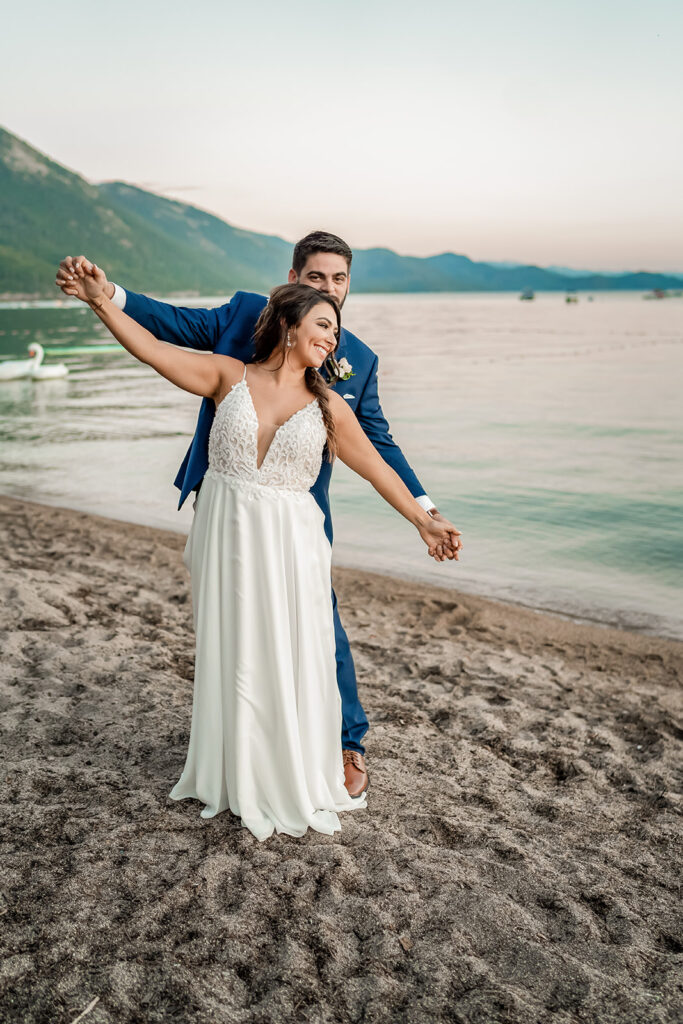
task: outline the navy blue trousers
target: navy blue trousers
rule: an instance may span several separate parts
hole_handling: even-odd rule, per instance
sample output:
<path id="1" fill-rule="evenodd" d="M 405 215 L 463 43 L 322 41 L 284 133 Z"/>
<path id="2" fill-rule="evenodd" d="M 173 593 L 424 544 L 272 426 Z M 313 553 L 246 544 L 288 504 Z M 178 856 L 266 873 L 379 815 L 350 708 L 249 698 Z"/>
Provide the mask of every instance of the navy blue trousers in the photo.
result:
<path id="1" fill-rule="evenodd" d="M 348 638 L 340 619 L 336 595 L 333 588 L 332 595 L 336 648 L 337 678 L 342 704 L 342 748 L 366 753 L 361 741 L 368 729 L 369 723 L 358 696 L 355 669 Z"/>

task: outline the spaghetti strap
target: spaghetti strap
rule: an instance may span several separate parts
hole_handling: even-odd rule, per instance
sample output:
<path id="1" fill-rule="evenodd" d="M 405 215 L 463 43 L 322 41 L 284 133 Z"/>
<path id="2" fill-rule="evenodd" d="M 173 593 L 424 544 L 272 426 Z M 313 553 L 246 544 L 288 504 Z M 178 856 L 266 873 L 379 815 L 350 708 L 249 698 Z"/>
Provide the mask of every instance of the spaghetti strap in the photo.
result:
<path id="1" fill-rule="evenodd" d="M 246 379 L 246 373 L 247 365 L 245 361 L 244 368 L 244 372 L 243 374 L 242 381 L 245 381 Z"/>

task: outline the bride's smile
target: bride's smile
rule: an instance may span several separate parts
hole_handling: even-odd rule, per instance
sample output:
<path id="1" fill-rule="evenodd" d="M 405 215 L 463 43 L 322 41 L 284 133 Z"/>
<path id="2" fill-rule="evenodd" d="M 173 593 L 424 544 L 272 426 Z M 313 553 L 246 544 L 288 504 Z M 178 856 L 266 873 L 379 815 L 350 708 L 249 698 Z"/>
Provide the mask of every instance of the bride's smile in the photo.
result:
<path id="1" fill-rule="evenodd" d="M 328 356 L 336 349 L 338 341 L 336 323 L 329 317 L 330 307 L 326 302 L 321 302 L 304 317 L 294 332 L 290 332 L 288 350 L 292 359 L 300 362 L 303 366 L 320 367 Z"/>

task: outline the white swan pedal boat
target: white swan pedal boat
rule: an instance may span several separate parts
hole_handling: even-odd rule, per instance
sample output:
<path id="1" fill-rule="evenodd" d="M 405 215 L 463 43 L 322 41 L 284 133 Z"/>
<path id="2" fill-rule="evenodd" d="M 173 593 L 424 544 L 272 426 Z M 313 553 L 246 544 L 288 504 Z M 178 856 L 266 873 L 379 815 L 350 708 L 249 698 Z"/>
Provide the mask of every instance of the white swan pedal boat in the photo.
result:
<path id="1" fill-rule="evenodd" d="M 45 351 L 39 343 L 32 343 L 28 351 L 31 358 L 24 360 L 7 360 L 0 363 L 0 381 L 27 378 L 31 378 L 35 380 L 45 380 L 62 378 L 67 376 L 69 371 L 65 364 L 61 363 L 43 365 Z"/>

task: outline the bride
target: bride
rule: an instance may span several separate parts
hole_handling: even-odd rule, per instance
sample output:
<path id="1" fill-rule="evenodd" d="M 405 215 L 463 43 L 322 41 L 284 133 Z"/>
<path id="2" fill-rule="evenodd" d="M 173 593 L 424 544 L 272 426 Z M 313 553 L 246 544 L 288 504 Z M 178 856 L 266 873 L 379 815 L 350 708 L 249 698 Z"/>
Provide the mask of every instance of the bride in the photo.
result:
<path id="1" fill-rule="evenodd" d="M 183 558 L 191 576 L 196 646 L 194 691 L 190 737 L 184 770 L 169 796 L 175 800 L 194 798 L 205 804 L 200 816 L 209 818 L 229 808 L 259 841 L 277 832 L 301 837 L 309 827 L 329 835 L 341 829 L 337 812 L 365 807 L 366 795 L 351 799 L 345 786 L 341 744 L 341 701 L 337 682 L 332 604 L 330 591 L 331 549 L 323 528 L 324 516 L 309 490 L 318 476 L 322 459 L 337 457 L 372 484 L 382 497 L 415 526 L 432 555 L 448 540 L 448 522 L 434 520 L 418 504 L 394 470 L 383 461 L 342 398 L 329 389 L 318 369 L 337 346 L 342 321 L 335 298 L 302 284 L 275 287 L 255 329 L 255 359 L 247 365 L 229 356 L 184 350 L 159 340 L 120 310 L 104 295 L 105 274 L 94 265 L 90 274 L 81 267 L 67 291 L 86 302 L 125 349 L 182 389 L 214 399 L 216 412 L 209 441 L 209 466 L 200 489 Z"/>

